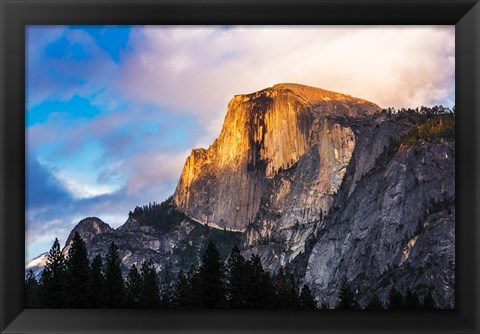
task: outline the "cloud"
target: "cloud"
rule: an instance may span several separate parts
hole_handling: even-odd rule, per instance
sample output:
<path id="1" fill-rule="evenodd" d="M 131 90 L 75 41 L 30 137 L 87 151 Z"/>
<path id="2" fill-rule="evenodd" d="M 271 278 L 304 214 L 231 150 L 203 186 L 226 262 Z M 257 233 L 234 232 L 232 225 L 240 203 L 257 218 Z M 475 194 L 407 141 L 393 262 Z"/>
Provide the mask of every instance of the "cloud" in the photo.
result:
<path id="1" fill-rule="evenodd" d="M 132 157 L 128 162 L 129 169 L 132 171 L 129 177 L 126 189 L 129 195 L 147 191 L 151 189 L 163 189 L 167 188 L 174 189 L 182 171 L 183 166 L 190 151 L 182 151 L 180 152 L 166 152 L 161 154 L 150 152 L 143 152 Z"/>
<path id="2" fill-rule="evenodd" d="M 26 86 L 27 96 L 27 109 L 31 109 L 43 101 L 54 100 L 66 101 L 77 95 L 87 98 L 92 98 L 101 93 L 112 79 L 112 75 L 118 69 L 117 65 L 111 58 L 108 52 L 98 46 L 94 38 L 85 31 L 60 26 L 54 27 L 44 27 L 32 26 L 27 29 L 26 58 L 26 66 L 27 82 Z"/>
<path id="3" fill-rule="evenodd" d="M 61 203 L 67 200 L 68 201 L 70 197 L 69 193 L 63 188 L 61 184 L 48 169 L 43 165 L 28 151 L 26 155 L 26 196 L 27 207 L 34 209 L 47 205 L 51 205 L 51 203 Z"/>
<path id="4" fill-rule="evenodd" d="M 408 107 L 453 102 L 449 100 L 454 96 L 454 28 L 431 26 L 364 26 L 360 27 L 332 26 L 276 27 L 197 27 L 162 27 L 136 29 L 131 35 L 131 43 L 136 51 L 126 58 L 122 79 L 118 81 L 119 89 L 129 96 L 159 105 L 168 105 L 180 111 L 198 114 L 210 122 L 224 114 L 228 100 L 235 94 L 253 92 L 280 82 L 296 82 L 341 92 L 368 99 L 383 106 Z"/>
<path id="5" fill-rule="evenodd" d="M 201 128 L 191 117 L 180 117 L 164 112 L 147 111 L 145 106 L 136 111 L 127 109 L 114 113 L 101 114 L 89 119 L 80 120 L 72 113 L 53 113 L 42 123 L 38 123 L 27 128 L 27 210 L 26 214 L 27 228 L 27 259 L 49 249 L 54 236 L 59 237 L 61 243 L 65 241 L 70 231 L 78 221 L 87 216 L 97 216 L 115 228 L 125 222 L 129 210 L 133 210 L 136 205 L 142 205 L 151 201 L 161 202 L 173 193 L 191 144 L 190 136 L 194 141 L 197 134 L 202 134 Z"/>

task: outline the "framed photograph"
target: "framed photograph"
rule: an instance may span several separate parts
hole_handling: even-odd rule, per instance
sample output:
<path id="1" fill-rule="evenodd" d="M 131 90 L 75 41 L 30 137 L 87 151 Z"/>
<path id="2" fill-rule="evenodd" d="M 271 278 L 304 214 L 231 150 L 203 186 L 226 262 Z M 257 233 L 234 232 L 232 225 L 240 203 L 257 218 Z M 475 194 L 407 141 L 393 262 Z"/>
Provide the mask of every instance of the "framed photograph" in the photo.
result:
<path id="1" fill-rule="evenodd" d="M 3 333 L 88 332 L 224 332 L 228 333 L 381 332 L 412 332 L 479 333 L 479 158 L 480 6 L 477 1 L 177 1 L 1 1 L 0 238 L 0 329 Z"/>

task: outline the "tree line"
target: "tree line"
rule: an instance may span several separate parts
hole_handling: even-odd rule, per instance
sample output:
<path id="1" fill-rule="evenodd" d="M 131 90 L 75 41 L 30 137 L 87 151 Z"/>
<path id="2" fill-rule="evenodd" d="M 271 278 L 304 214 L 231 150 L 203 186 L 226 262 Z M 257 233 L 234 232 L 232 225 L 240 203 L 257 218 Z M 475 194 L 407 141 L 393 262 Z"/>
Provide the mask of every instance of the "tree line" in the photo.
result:
<path id="1" fill-rule="evenodd" d="M 282 266 L 274 275 L 263 269 L 259 256 L 255 254 L 247 260 L 242 256 L 238 247 L 234 246 L 226 262 L 222 262 L 221 257 L 214 243 L 210 241 L 199 266 L 192 266 L 188 272 L 181 271 L 174 277 L 168 269 L 158 274 L 153 260 L 144 261 L 139 267 L 132 265 L 125 280 L 122 275 L 118 249 L 113 241 L 110 245 L 104 263 L 101 256 L 97 254 L 90 263 L 84 240 L 76 232 L 66 257 L 62 252 L 57 238 L 50 250 L 41 278 L 38 282 L 31 270 L 25 280 L 26 308 L 166 308 L 180 309 L 203 308 L 262 309 L 306 309 L 331 308 L 326 303 L 318 305 L 308 285 L 299 288 L 294 276 L 287 274 Z M 416 293 L 408 291 L 405 297 L 392 288 L 386 305 L 377 297 L 372 298 L 365 309 L 426 309 L 437 308 L 430 292 L 421 302 Z M 352 286 L 344 278 L 339 291 L 339 302 L 332 308 L 343 309 L 361 309 Z"/>
<path id="2" fill-rule="evenodd" d="M 25 281 L 26 301 L 26 308 L 217 308 L 267 308 L 290 309 L 294 308 L 315 309 L 316 303 L 309 288 L 305 284 L 299 292 L 292 276 L 286 276 L 282 267 L 274 277 L 263 269 L 258 255 L 252 255 L 251 260 L 245 260 L 235 245 L 225 265 L 214 243 L 209 243 L 199 266 L 192 266 L 188 272 L 180 271 L 174 279 L 168 269 L 158 274 L 152 259 L 144 261 L 139 268 L 133 264 L 124 280 L 122 275 L 118 249 L 113 241 L 110 245 L 104 263 L 101 256 L 97 254 L 90 263 L 85 243 L 77 232 L 72 240 L 67 257 L 62 252 L 57 238 L 48 254 L 47 261 L 41 277 L 38 282 L 30 269 Z"/>
<path id="3" fill-rule="evenodd" d="M 161 203 L 151 202 L 147 205 L 137 206 L 133 211 L 129 211 L 129 218 L 135 218 L 138 222 L 152 226 L 161 232 L 169 230 L 173 226 L 175 226 L 182 221 L 189 218 L 182 212 L 174 209 L 171 205 L 174 196 L 171 196 Z"/>
<path id="4" fill-rule="evenodd" d="M 443 116 L 439 116 L 435 118 L 431 118 L 416 126 L 411 129 L 403 136 L 402 140 L 402 144 L 415 145 L 427 141 L 437 141 L 442 139 L 451 140 L 455 140 L 455 114 L 448 114 Z"/>
<path id="5" fill-rule="evenodd" d="M 452 109 L 441 105 L 436 106 L 430 107 L 423 106 L 415 108 L 416 109 L 410 108 L 401 108 L 397 109 L 392 107 L 382 109 L 382 112 L 390 114 L 418 114 L 430 116 L 440 115 L 451 114 L 455 113 L 455 105 Z"/>

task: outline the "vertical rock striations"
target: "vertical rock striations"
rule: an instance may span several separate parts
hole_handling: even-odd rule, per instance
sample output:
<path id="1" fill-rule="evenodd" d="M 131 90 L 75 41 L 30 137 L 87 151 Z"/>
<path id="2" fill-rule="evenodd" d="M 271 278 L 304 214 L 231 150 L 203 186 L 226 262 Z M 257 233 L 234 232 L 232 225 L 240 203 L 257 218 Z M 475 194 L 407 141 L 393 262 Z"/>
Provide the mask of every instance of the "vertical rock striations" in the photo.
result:
<path id="1" fill-rule="evenodd" d="M 208 149 L 195 149 L 187 159 L 174 196 L 174 203 L 191 217 L 204 223 L 221 228 L 243 231 L 255 220 L 261 205 L 270 205 L 275 212 L 281 206 L 283 216 L 291 218 L 317 215 L 322 210 L 327 210 L 333 194 L 340 183 L 354 147 L 355 140 L 352 131 L 330 120 L 331 116 L 359 117 L 372 114 L 379 110 L 378 106 L 367 101 L 320 89 L 294 84 L 280 84 L 252 94 L 235 96 L 230 102 L 221 134 Z M 309 165 L 308 183 L 298 182 L 304 175 L 284 172 L 298 165 Z M 309 191 L 300 195 L 298 189 L 304 187 Z M 249 235 L 249 245 L 256 233 L 252 231 Z M 300 209 L 297 204 L 305 200 L 307 204 Z M 264 227 L 269 224 L 268 219 L 261 223 Z M 264 198 L 268 193 L 272 193 L 269 198 Z"/>
<path id="2" fill-rule="evenodd" d="M 368 122 L 362 121 L 352 124 L 358 134 L 358 141 L 343 183 L 333 203 L 324 226 L 317 231 L 314 244 L 307 256 L 304 280 L 312 287 L 320 300 L 333 306 L 336 302 L 340 282 L 344 277 L 355 286 L 360 301 L 365 305 L 371 296 L 376 295 L 386 300 L 392 284 L 404 295 L 408 289 L 417 291 L 421 295 L 426 294 L 430 288 L 434 289 L 436 301 L 443 307 L 454 308 L 455 279 L 455 139 L 420 142 L 412 145 L 404 141 L 405 132 L 415 126 L 405 115 L 379 115 Z"/>

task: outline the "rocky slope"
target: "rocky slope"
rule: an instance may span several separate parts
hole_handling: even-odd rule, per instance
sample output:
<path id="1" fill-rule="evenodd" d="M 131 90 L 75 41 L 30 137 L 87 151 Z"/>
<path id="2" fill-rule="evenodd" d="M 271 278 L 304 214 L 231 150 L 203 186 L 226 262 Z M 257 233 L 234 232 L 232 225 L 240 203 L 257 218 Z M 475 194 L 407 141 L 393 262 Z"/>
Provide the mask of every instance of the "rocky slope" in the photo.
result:
<path id="1" fill-rule="evenodd" d="M 304 281 L 313 287 L 320 299 L 332 305 L 336 302 L 339 282 L 344 277 L 356 287 L 359 300 L 365 303 L 374 293 L 385 300 L 392 285 L 404 294 L 409 287 L 422 295 L 433 288 L 437 302 L 444 307 L 454 307 L 455 279 L 455 140 L 424 141 L 413 144 L 405 144 L 405 133 L 414 126 L 408 116 L 399 115 L 382 116 L 351 124 L 359 138 L 342 184 L 328 216 L 315 234 L 313 246 L 307 250 Z"/>
<path id="2" fill-rule="evenodd" d="M 214 241 L 218 246 L 221 255 L 225 260 L 234 244 L 239 245 L 241 241 L 240 233 L 231 232 L 210 228 L 194 221 L 180 212 L 167 201 L 155 207 L 162 217 L 153 224 L 142 216 L 137 215 L 131 212 L 126 222 L 116 230 L 112 228 L 97 217 L 91 217 L 81 220 L 71 232 L 62 251 L 67 256 L 71 241 L 76 232 L 84 239 L 90 259 L 99 253 L 104 261 L 112 240 L 117 245 L 122 263 L 122 271 L 125 276 L 133 263 L 139 268 L 143 261 L 151 259 L 154 261 L 157 271 L 163 271 L 166 267 L 171 273 L 176 274 L 181 270 L 188 271 L 192 265 L 198 265 L 209 240 Z M 32 269 L 39 279 L 46 261 L 46 253 L 26 265 L 26 271 Z"/>

